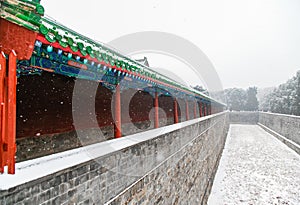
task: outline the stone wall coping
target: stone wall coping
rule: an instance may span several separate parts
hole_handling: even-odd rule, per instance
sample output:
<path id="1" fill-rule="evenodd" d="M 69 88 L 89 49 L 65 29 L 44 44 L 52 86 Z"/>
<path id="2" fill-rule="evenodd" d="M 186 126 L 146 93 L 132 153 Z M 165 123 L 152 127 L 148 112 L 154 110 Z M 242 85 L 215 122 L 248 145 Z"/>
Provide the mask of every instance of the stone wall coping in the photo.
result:
<path id="1" fill-rule="evenodd" d="M 228 112 L 235 113 L 257 113 L 260 111 L 247 111 L 241 110 L 242 111 L 231 110 L 233 111 L 228 110 Z"/>
<path id="2" fill-rule="evenodd" d="M 86 162 L 103 156 L 108 155 L 121 150 L 125 148 L 130 147 L 143 142 L 153 139 L 157 137 L 171 132 L 197 123 L 212 118 L 216 117 L 225 113 L 225 112 L 215 114 L 187 121 L 155 129 L 149 130 L 144 132 L 138 133 L 121 138 L 115 139 L 110 140 L 87 146 L 50 155 L 22 162 L 16 164 L 16 174 L 12 175 L 4 174 L 0 175 L 0 191 L 6 190 L 23 184 L 52 174 L 57 172 Z"/>
<path id="3" fill-rule="evenodd" d="M 293 115 L 281 114 L 277 113 L 265 112 L 260 111 L 260 113 L 266 114 L 279 116 L 288 117 L 300 119 L 300 116 Z"/>

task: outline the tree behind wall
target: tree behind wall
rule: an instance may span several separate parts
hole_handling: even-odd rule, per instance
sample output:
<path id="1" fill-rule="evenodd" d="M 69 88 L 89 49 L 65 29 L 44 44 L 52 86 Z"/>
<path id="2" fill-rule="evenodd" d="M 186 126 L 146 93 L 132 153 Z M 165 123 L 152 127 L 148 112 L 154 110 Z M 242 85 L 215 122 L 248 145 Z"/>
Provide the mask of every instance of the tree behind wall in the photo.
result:
<path id="1" fill-rule="evenodd" d="M 287 83 L 282 84 L 271 93 L 264 98 L 261 103 L 261 108 L 262 106 L 263 111 L 268 111 L 276 113 L 289 114 L 296 115 L 300 116 L 300 71 L 298 71 L 296 75 L 291 79 L 286 82 Z"/>
<path id="2" fill-rule="evenodd" d="M 257 90 L 257 88 L 255 87 L 250 87 L 246 90 L 239 88 L 233 88 L 227 89 L 225 90 L 226 102 L 227 105 L 229 110 L 242 111 L 257 111 L 258 109 Z"/>
<path id="3" fill-rule="evenodd" d="M 247 99 L 245 107 L 246 112 L 247 111 L 257 111 L 258 109 L 258 103 L 259 105 L 257 98 L 257 87 L 249 87 L 247 90 Z"/>
<path id="4" fill-rule="evenodd" d="M 236 111 L 245 110 L 244 108 L 246 104 L 247 98 L 247 94 L 245 90 L 238 88 L 230 88 L 225 90 L 226 102 L 227 105 L 229 110 L 234 110 Z"/>
<path id="5" fill-rule="evenodd" d="M 296 113 L 294 114 L 300 116 L 300 71 L 298 71 L 296 75 L 296 95 L 294 104 L 293 108 L 293 112 Z"/>

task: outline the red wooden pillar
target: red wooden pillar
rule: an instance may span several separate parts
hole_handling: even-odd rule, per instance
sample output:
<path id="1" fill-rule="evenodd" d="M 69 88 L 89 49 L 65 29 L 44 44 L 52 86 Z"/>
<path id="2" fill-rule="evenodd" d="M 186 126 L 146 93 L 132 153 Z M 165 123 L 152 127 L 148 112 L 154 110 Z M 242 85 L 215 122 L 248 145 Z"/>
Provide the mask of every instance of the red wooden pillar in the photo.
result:
<path id="1" fill-rule="evenodd" d="M 16 74 L 17 56 L 19 60 L 30 60 L 34 48 L 34 44 L 37 36 L 37 32 L 31 31 L 26 28 L 10 22 L 4 19 L 0 18 L 0 50 L 1 48 L 0 61 L 1 70 L 0 73 L 0 113 L 1 117 L 0 122 L 0 172 L 3 171 L 3 166 L 8 166 L 8 174 L 15 174 L 15 163 L 16 141 L 16 89 L 17 79 Z M 9 54 L 8 61 L 8 66 L 4 54 Z"/>
<path id="2" fill-rule="evenodd" d="M 178 121 L 178 108 L 176 98 L 174 100 L 174 123 L 178 123 L 179 119 Z"/>
<path id="3" fill-rule="evenodd" d="M 209 104 L 206 104 L 206 115 L 209 115 Z"/>
<path id="4" fill-rule="evenodd" d="M 6 88 L 5 84 L 6 72 L 6 60 L 5 56 L 3 52 L 1 52 L 0 55 L 0 173 L 3 173 L 4 171 L 4 167 L 6 164 L 5 159 L 7 158 L 3 155 L 5 154 L 3 148 L 4 148 L 4 144 L 7 144 L 7 142 L 5 142 L 6 132 L 6 111 L 5 107 L 6 103 Z"/>
<path id="5" fill-rule="evenodd" d="M 203 117 L 203 111 L 202 113 L 203 108 L 203 105 L 201 101 L 199 103 L 199 116 L 202 117 Z"/>
<path id="6" fill-rule="evenodd" d="M 206 111 L 206 115 L 209 115 L 210 111 L 209 113 L 210 108 L 209 110 L 209 104 L 206 104 L 206 109 L 207 109 Z"/>
<path id="7" fill-rule="evenodd" d="M 203 103 L 203 106 L 204 110 L 203 108 L 204 112 L 203 116 L 207 116 L 207 104 L 205 103 Z"/>
<path id="8" fill-rule="evenodd" d="M 115 138 L 120 138 L 122 136 L 121 127 L 121 100 L 120 85 L 118 85 L 116 86 L 115 95 L 115 131 L 114 135 L 115 133 Z"/>
<path id="9" fill-rule="evenodd" d="M 8 76 L 7 85 L 8 83 L 7 103 L 8 107 L 7 112 L 8 117 L 7 122 L 8 148 L 8 173 L 10 174 L 14 174 L 15 172 L 15 164 L 16 142 L 16 95 L 17 79 L 16 70 L 17 56 L 14 50 L 12 50 L 12 51 L 9 55 Z"/>
<path id="10" fill-rule="evenodd" d="M 154 123 L 155 128 L 158 128 L 159 126 L 159 107 L 158 94 L 156 91 L 155 94 L 154 104 L 155 112 L 155 125 Z"/>
<path id="11" fill-rule="evenodd" d="M 210 106 L 211 105 L 207 104 L 207 115 L 210 115 Z"/>
<path id="12" fill-rule="evenodd" d="M 0 122 L 1 122 L 0 129 L 1 127 L 0 135 L 1 133 L 0 140 L 0 171 L 2 174 L 4 170 L 4 166 L 8 165 L 8 174 L 15 174 L 15 164 L 16 142 L 16 96 L 17 78 L 16 71 L 17 55 L 13 49 L 9 55 L 8 67 L 6 64 L 6 58 L 3 52 L 1 52 L 0 57 L 0 91 L 1 115 Z"/>
<path id="13" fill-rule="evenodd" d="M 186 121 L 189 120 L 189 105 L 187 100 L 185 101 L 186 105 Z"/>
<path id="14" fill-rule="evenodd" d="M 196 112 L 197 107 L 197 103 L 198 102 L 194 101 L 194 119 L 198 118 L 197 117 L 197 110 Z"/>

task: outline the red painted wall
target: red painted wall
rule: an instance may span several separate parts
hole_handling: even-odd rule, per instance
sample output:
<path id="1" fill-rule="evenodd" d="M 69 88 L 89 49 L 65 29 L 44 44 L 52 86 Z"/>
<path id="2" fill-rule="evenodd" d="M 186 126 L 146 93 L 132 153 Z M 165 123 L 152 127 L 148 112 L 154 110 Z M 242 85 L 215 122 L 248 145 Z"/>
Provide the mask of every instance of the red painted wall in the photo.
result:
<path id="1" fill-rule="evenodd" d="M 40 76 L 22 76 L 18 79 L 17 92 L 17 138 L 29 136 L 66 132 L 74 130 L 72 114 L 72 101 L 75 79 L 68 77 L 45 72 Z M 76 83 L 85 87 L 79 95 L 84 103 L 80 105 L 84 105 L 79 108 L 81 109 L 76 109 L 77 115 L 81 114 L 80 110 L 84 110 L 83 114 L 92 111 L 96 114 L 96 118 L 98 122 L 99 126 L 106 126 L 112 124 L 112 118 L 110 110 L 112 93 L 104 87 L 100 86 L 98 88 L 96 96 L 96 101 L 92 104 L 86 99 L 91 96 L 86 96 L 84 90 L 95 87 L 94 82 L 91 82 L 83 80 L 78 80 Z M 90 116 L 82 114 L 76 128 L 88 128 L 92 119 Z"/>

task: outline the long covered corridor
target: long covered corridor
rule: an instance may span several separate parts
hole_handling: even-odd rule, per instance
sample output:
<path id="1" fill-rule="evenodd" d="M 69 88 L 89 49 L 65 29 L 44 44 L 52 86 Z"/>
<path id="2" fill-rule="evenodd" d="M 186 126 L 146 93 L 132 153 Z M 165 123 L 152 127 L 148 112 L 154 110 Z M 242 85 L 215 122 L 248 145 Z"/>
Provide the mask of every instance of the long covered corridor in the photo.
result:
<path id="1" fill-rule="evenodd" d="M 236 124 L 231 126 L 217 173 L 214 182 L 208 204 L 212 205 L 223 204 L 300 204 L 300 156 L 295 152 L 257 125 L 242 125 Z"/>

